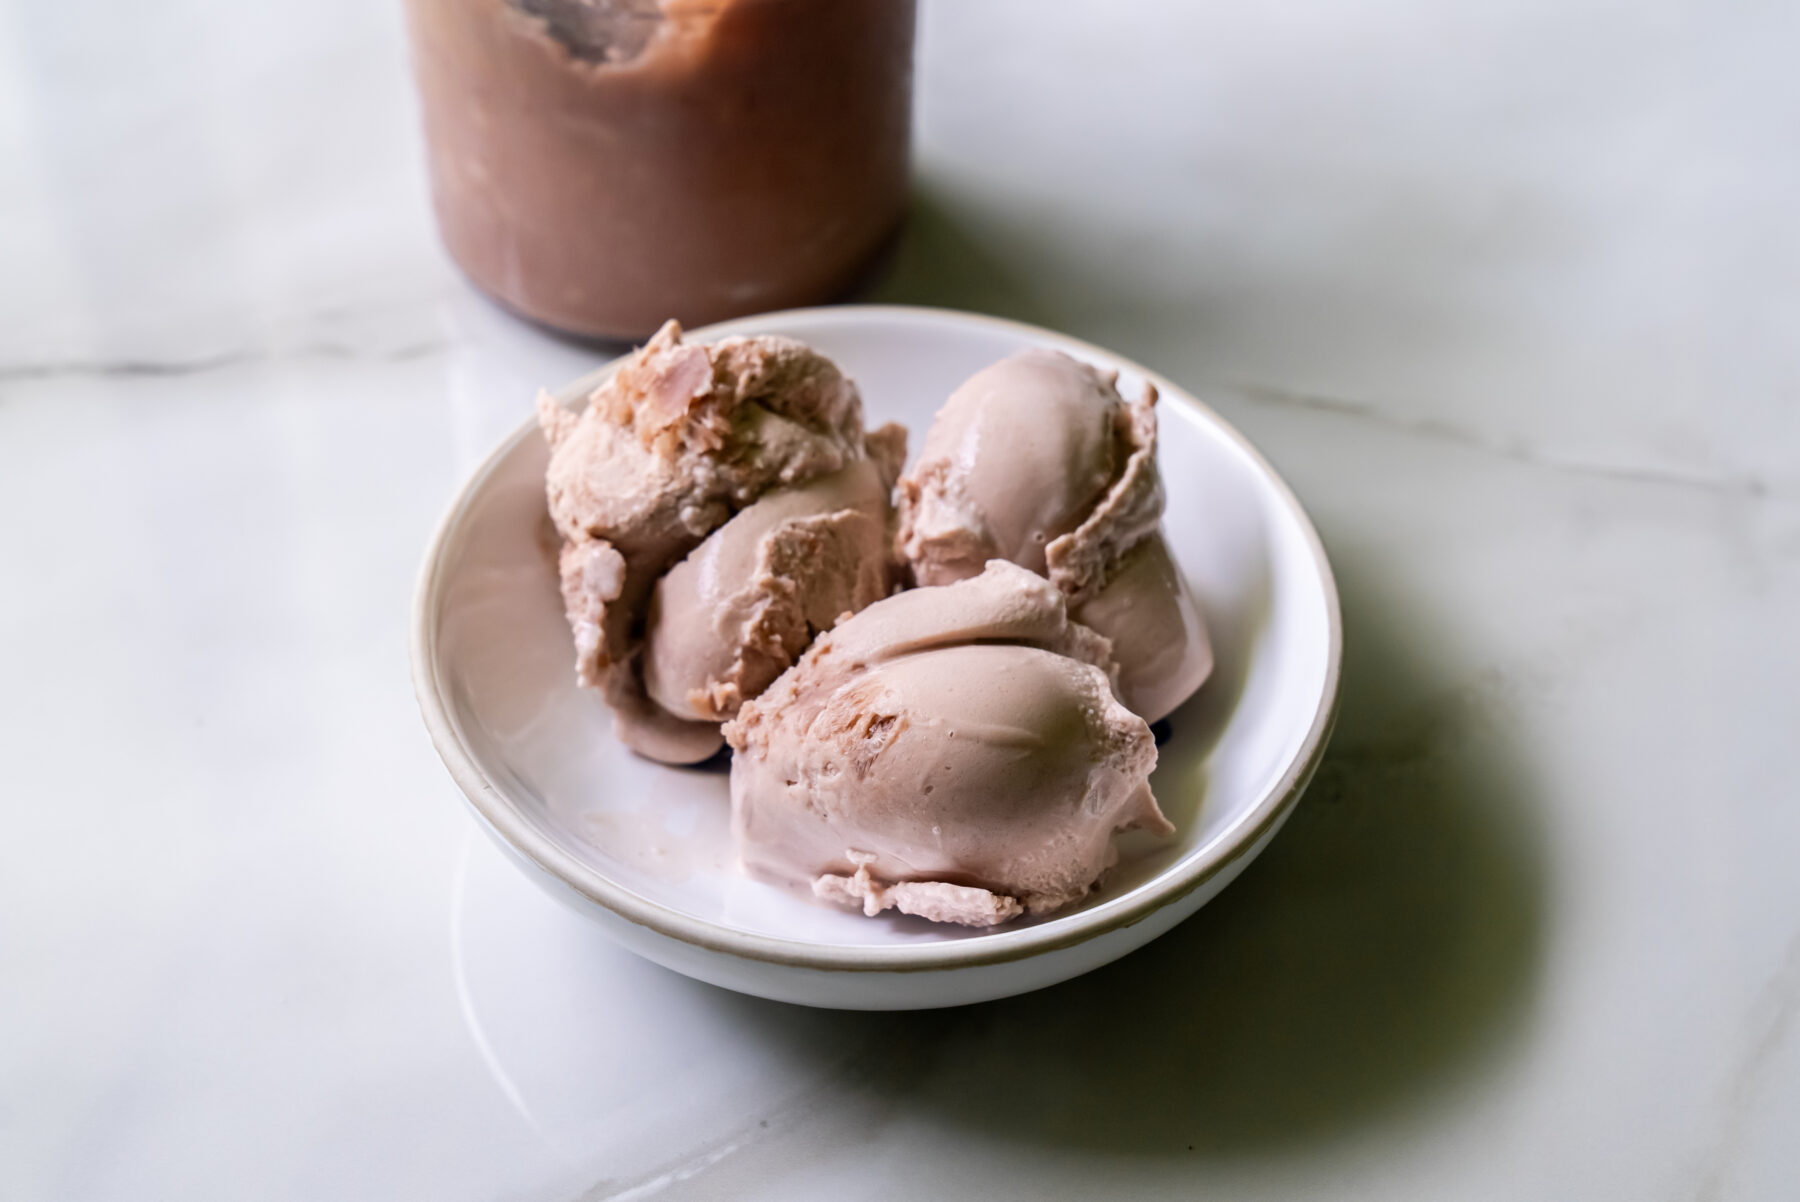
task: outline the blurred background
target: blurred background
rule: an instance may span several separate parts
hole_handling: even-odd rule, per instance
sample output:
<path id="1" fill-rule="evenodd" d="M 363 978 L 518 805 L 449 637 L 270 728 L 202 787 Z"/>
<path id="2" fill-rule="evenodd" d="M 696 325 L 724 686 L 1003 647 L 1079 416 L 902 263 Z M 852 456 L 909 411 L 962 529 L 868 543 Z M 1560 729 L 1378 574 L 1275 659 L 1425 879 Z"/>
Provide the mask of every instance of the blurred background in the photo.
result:
<path id="1" fill-rule="evenodd" d="M 404 649 L 412 577 L 441 505 L 544 386 L 573 378 L 612 352 L 524 323 L 471 287 L 441 247 L 400 3 L 61 5 L 0 2 L 0 745 L 7 768 L 0 876 L 0 1193 L 10 1197 L 808 1198 L 855 1187 L 932 1197 L 1780 1198 L 1800 1179 L 1800 892 L 1791 765 L 1800 665 L 1800 8 L 1784 3 L 1183 3 L 1176 0 L 921 0 L 906 223 L 854 298 L 995 312 L 1090 339 L 1181 381 L 1249 435 L 1292 484 L 1324 535 L 1343 591 L 1347 651 L 1343 719 L 1319 780 L 1271 851 L 1193 921 L 1122 963 L 1042 994 L 938 1015 L 825 1015 L 732 996 L 637 963 L 540 898 L 479 843 L 415 716 Z"/>

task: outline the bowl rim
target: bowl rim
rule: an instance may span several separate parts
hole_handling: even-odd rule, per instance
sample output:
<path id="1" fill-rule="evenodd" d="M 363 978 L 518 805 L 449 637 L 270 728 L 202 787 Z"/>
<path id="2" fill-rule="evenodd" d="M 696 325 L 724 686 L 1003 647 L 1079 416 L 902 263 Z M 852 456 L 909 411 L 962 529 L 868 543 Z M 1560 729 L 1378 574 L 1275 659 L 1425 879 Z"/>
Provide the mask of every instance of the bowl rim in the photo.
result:
<path id="1" fill-rule="evenodd" d="M 417 704 L 435 749 L 482 825 L 537 868 L 622 919 L 696 948 L 776 965 L 829 971 L 882 972 L 933 971 L 1004 963 L 1066 948 L 1135 924 L 1188 896 L 1244 857 L 1286 817 L 1314 776 L 1335 724 L 1340 694 L 1343 632 L 1338 590 L 1324 546 L 1311 520 L 1285 480 L 1236 428 L 1181 386 L 1121 355 L 1065 334 L 1005 318 L 935 307 L 902 305 L 844 305 L 772 311 L 694 329 L 687 336 L 706 340 L 754 333 L 772 323 L 896 321 L 983 325 L 1036 340 L 1048 340 L 1077 353 L 1126 368 L 1157 387 L 1160 401 L 1195 409 L 1225 435 L 1263 473 L 1305 538 L 1324 596 L 1328 630 L 1324 687 L 1305 736 L 1281 775 L 1207 853 L 1176 864 L 1123 897 L 1030 927 L 967 939 L 893 946 L 829 944 L 746 932 L 681 912 L 639 895 L 577 859 L 531 823 L 483 769 L 455 723 L 437 663 L 438 606 L 447 567 L 445 553 L 486 482 L 522 441 L 538 432 L 534 416 L 499 443 L 461 485 L 436 527 L 417 575 L 410 626 L 411 672 Z M 552 392 L 561 403 L 585 395 L 616 371 L 630 351 Z"/>

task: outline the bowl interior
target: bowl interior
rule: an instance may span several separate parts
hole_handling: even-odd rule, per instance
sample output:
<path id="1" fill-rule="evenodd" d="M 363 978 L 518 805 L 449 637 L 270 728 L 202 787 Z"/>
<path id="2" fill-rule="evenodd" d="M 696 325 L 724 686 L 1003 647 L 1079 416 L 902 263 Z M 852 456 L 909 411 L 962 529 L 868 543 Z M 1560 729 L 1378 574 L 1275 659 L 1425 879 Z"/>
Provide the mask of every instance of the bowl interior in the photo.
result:
<path id="1" fill-rule="evenodd" d="M 726 765 L 675 770 L 638 759 L 613 740 L 607 711 L 595 694 L 574 685 L 570 636 L 561 612 L 542 486 L 547 450 L 530 424 L 509 440 L 469 485 L 444 528 L 424 603 L 436 637 L 425 642 L 450 730 L 488 786 L 475 801 L 499 829 L 514 825 L 557 852 L 554 870 L 588 894 L 614 886 L 665 911 L 729 932 L 840 947 L 891 946 L 998 937 L 892 914 L 871 920 L 739 876 L 731 866 Z M 1267 466 L 1212 412 L 1160 379 L 1160 463 L 1168 494 L 1167 534 L 1211 630 L 1218 666 L 1201 692 L 1173 715 L 1152 786 L 1179 833 L 1165 841 L 1134 834 L 1121 840 L 1121 860 L 1099 893 L 1075 914 L 1131 904 L 1207 862 L 1229 858 L 1264 814 L 1325 708 L 1334 675 L 1334 597 L 1305 518 Z M 694 332 L 705 339 L 732 333 L 784 333 L 805 340 L 835 360 L 860 386 L 870 426 L 895 420 L 908 426 L 915 451 L 936 410 L 958 383 L 983 366 L 1027 346 L 1050 346 L 1121 372 L 1121 388 L 1133 396 L 1144 376 L 1124 361 L 1055 334 L 964 315 L 885 308 L 843 308 L 766 316 Z"/>

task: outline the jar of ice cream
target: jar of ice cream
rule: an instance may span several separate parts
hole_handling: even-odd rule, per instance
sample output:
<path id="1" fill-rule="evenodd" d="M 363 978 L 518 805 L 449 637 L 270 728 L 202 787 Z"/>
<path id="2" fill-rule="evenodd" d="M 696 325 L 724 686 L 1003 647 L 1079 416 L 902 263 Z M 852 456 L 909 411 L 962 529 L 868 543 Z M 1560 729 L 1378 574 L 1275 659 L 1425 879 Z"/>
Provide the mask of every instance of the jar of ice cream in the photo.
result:
<path id="1" fill-rule="evenodd" d="M 643 338 L 671 316 L 691 326 L 746 313 L 826 301 L 850 286 L 899 224 L 907 199 L 915 0 L 406 0 L 436 212 L 449 253 L 474 283 L 511 309 L 554 328 L 594 338 Z"/>

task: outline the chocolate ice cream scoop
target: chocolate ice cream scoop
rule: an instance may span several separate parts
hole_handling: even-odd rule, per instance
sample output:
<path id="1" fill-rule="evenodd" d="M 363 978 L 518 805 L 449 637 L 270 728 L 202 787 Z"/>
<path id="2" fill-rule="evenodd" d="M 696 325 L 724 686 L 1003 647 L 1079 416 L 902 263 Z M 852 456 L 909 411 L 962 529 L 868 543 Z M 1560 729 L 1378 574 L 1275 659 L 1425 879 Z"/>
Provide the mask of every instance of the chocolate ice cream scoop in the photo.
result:
<path id="1" fill-rule="evenodd" d="M 1157 531 L 1128 550 L 1107 582 L 1087 600 L 1072 609 L 1072 617 L 1110 639 L 1119 670 L 1119 695 L 1132 710 L 1151 722 L 1161 719 L 1187 699 L 1211 673 L 1214 661 L 1210 638 L 1200 618 L 1190 590 L 1161 533 Z"/>
<path id="2" fill-rule="evenodd" d="M 649 608 L 643 657 L 644 680 L 650 697 L 677 717 L 716 722 L 735 716 L 744 699 L 756 696 L 797 659 L 818 632 L 830 629 L 842 614 L 855 612 L 887 595 L 890 583 L 888 497 L 894 480 L 873 459 L 863 459 L 805 485 L 768 493 L 721 526 L 657 583 Z"/>
<path id="3" fill-rule="evenodd" d="M 639 662 L 646 612 L 658 580 L 735 514 L 774 489 L 798 487 L 864 461 L 870 452 L 857 389 L 829 360 L 794 340 L 779 337 L 733 338 L 711 345 L 684 344 L 679 326 L 672 321 L 594 392 L 579 415 L 541 396 L 539 419 L 552 450 L 545 481 L 550 514 L 564 541 L 559 565 L 565 609 L 575 637 L 577 679 L 599 688 L 614 712 L 616 733 L 634 751 L 672 764 L 706 759 L 721 745 L 715 721 L 696 721 L 692 706 L 672 713 L 646 695 Z M 893 459 L 895 435 L 885 432 L 872 441 L 881 454 Z"/>
<path id="4" fill-rule="evenodd" d="M 1096 625 L 1116 643 L 1121 699 L 1149 722 L 1161 718 L 1199 687 L 1211 670 L 1211 654 L 1192 597 L 1158 532 L 1165 501 L 1156 468 L 1155 388 L 1146 385 L 1143 395 L 1129 404 L 1118 393 L 1115 376 L 1055 351 L 1027 350 L 977 372 L 949 397 L 926 436 L 919 460 L 898 484 L 898 553 L 921 585 L 943 584 L 972 577 L 992 558 L 1003 558 L 1047 577 L 1065 596 L 1078 620 Z"/>
<path id="5" fill-rule="evenodd" d="M 822 899 L 858 904 L 871 916 L 889 908 L 939 921 L 985 926 L 1062 908 L 1086 896 L 1116 857 L 1112 835 L 1134 827 L 1170 832 L 1147 783 L 1158 756 L 1146 723 L 1114 699 L 1107 640 L 1069 620 L 1063 595 L 1042 577 L 997 559 L 979 576 L 953 585 L 916 589 L 873 604 L 820 637 L 802 659 L 724 728 L 734 751 L 731 783 L 734 837 L 745 869 L 764 879 L 806 885 Z"/>
<path id="6" fill-rule="evenodd" d="M 920 585 L 944 584 L 979 574 L 989 559 L 1007 559 L 1040 574 L 1047 573 L 1047 549 L 1052 542 L 1075 531 L 1102 500 L 1122 471 L 1133 449 L 1129 412 L 1110 381 L 1092 368 L 1057 352 L 1034 350 L 1015 355 L 978 372 L 956 390 L 938 414 L 925 439 L 919 461 L 900 484 L 901 547 Z"/>

